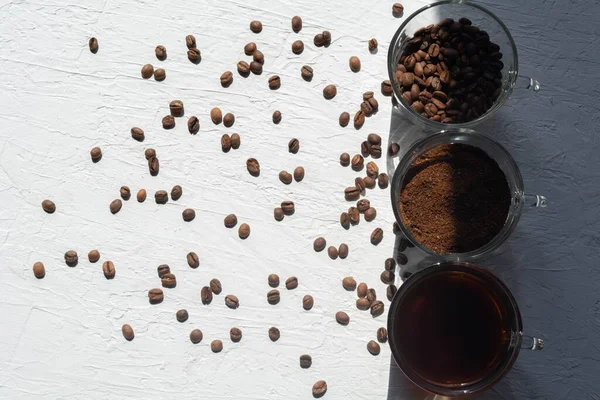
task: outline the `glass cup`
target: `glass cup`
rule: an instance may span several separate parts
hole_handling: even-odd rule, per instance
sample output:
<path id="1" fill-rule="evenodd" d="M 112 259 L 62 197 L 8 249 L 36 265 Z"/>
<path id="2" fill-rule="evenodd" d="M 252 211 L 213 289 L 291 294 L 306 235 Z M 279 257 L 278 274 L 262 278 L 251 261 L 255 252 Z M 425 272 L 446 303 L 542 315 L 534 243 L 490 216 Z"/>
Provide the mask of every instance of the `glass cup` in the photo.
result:
<path id="1" fill-rule="evenodd" d="M 514 231 L 522 213 L 526 207 L 546 207 L 548 201 L 544 196 L 525 194 L 522 176 L 515 161 L 504 147 L 489 137 L 473 130 L 457 128 L 450 128 L 417 141 L 404 156 L 396 169 L 392 180 L 391 195 L 392 206 L 396 220 L 402 232 L 410 241 L 427 254 L 439 259 L 450 261 L 467 261 L 481 258 L 490 254 L 500 246 L 510 235 Z M 512 198 L 506 221 L 502 229 L 490 242 L 475 250 L 464 253 L 450 253 L 444 254 L 438 253 L 426 247 L 416 240 L 409 229 L 403 222 L 398 201 L 405 177 L 413 162 L 424 153 L 440 145 L 453 143 L 469 145 L 481 149 L 496 162 L 505 175 L 508 183 Z"/>
<path id="2" fill-rule="evenodd" d="M 460 262 L 444 262 L 427 267 L 412 275 L 401 285 L 391 303 L 388 315 L 388 339 L 394 360 L 408 379 L 427 392 L 448 397 L 478 393 L 491 387 L 507 374 L 515 362 L 521 349 L 541 350 L 545 345 L 542 339 L 524 336 L 521 316 L 517 303 L 507 287 L 492 273 L 472 264 Z M 458 280 L 472 282 L 479 296 L 483 296 L 483 303 L 490 303 L 490 313 L 474 314 L 464 310 L 471 306 L 455 299 L 460 294 L 449 296 L 445 293 L 443 305 L 436 310 L 441 300 L 434 290 L 455 284 Z M 492 361 L 484 363 L 479 354 L 493 354 Z M 452 335 L 458 332 L 466 334 L 457 341 Z M 446 318 L 446 314 L 439 314 L 452 309 L 452 317 Z M 487 337 L 478 337 L 484 332 L 490 333 Z M 452 361 L 446 364 L 449 355 L 452 355 Z M 475 315 L 485 318 L 471 319 Z M 462 324 L 457 328 L 453 322 Z M 412 333 L 405 330 L 418 329 Z M 457 371 L 470 372 L 465 375 Z M 470 316 L 462 318 L 461 313 Z M 464 289 L 470 293 L 471 287 Z M 463 345 L 454 347 L 457 342 Z"/>
<path id="3" fill-rule="evenodd" d="M 538 92 L 540 88 L 539 82 L 531 78 L 519 75 L 517 50 L 513 39 L 505 24 L 491 12 L 478 4 L 460 0 L 445 0 L 428 5 L 420 9 L 408 17 L 400 27 L 392 38 L 388 53 L 388 75 L 393 88 L 394 95 L 398 109 L 414 123 L 429 130 L 438 131 L 449 126 L 461 128 L 472 127 L 490 118 L 503 106 L 511 95 L 518 82 L 525 88 Z M 403 99 L 397 79 L 396 74 L 398 63 L 407 43 L 412 37 L 415 31 L 431 24 L 436 24 L 445 18 L 460 19 L 462 16 L 470 19 L 472 23 L 488 33 L 491 41 L 498 44 L 503 55 L 502 60 L 503 64 L 501 93 L 490 109 L 479 117 L 469 122 L 449 124 L 429 120 L 418 113 Z"/>

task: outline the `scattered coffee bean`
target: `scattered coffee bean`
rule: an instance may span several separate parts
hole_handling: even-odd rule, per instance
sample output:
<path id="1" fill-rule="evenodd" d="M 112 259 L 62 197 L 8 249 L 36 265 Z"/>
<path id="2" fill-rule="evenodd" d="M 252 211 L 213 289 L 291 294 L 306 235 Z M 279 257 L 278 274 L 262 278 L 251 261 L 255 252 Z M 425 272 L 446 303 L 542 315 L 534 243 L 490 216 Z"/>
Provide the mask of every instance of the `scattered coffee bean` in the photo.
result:
<path id="1" fill-rule="evenodd" d="M 393 271 L 387 270 L 385 270 L 381 273 L 380 278 L 383 283 L 388 285 L 394 283 L 395 279 L 395 274 Z"/>
<path id="2" fill-rule="evenodd" d="M 360 283 L 357 288 L 357 293 L 358 297 L 363 298 L 364 298 L 367 296 L 368 292 L 368 287 L 365 282 L 361 283 Z"/>
<path id="3" fill-rule="evenodd" d="M 263 71 L 263 66 L 261 63 L 254 61 L 253 60 L 250 64 L 250 70 L 253 74 L 257 75 L 261 75 Z"/>
<path id="4" fill-rule="evenodd" d="M 357 155 L 354 155 L 351 161 L 352 169 L 357 172 L 362 170 L 364 166 L 364 157 L 359 154 L 355 154 Z"/>
<path id="5" fill-rule="evenodd" d="M 161 278 L 161 283 L 164 288 L 175 288 L 177 284 L 176 277 L 174 274 L 170 273 L 165 273 Z"/>
<path id="6" fill-rule="evenodd" d="M 375 53 L 376 52 L 378 47 L 378 43 L 377 39 L 373 38 L 369 40 L 368 45 L 369 50 L 371 53 Z"/>
<path id="7" fill-rule="evenodd" d="M 217 107 L 211 109 L 210 114 L 211 119 L 214 124 L 217 125 L 221 123 L 223 118 L 222 115 L 222 111 Z"/>
<path id="8" fill-rule="evenodd" d="M 155 202 L 158 204 L 166 204 L 168 200 L 168 194 L 166 191 L 162 190 L 158 190 L 155 194 Z"/>
<path id="9" fill-rule="evenodd" d="M 97 38 L 93 37 L 91 39 L 90 37 L 88 44 L 89 44 L 89 48 L 91 52 L 91 53 L 95 54 L 99 51 L 98 50 L 99 47 Z"/>
<path id="10" fill-rule="evenodd" d="M 244 47 L 244 51 L 246 55 L 251 56 L 257 49 L 257 47 L 255 43 L 253 42 L 248 42 Z"/>
<path id="11" fill-rule="evenodd" d="M 279 110 L 275 110 L 277 111 L 274 111 L 272 116 L 272 120 L 274 124 L 278 124 L 281 122 L 282 116 L 281 112 Z"/>
<path id="12" fill-rule="evenodd" d="M 109 208 L 111 213 L 114 214 L 118 213 L 121 210 L 122 206 L 122 201 L 119 199 L 114 199 L 110 204 Z"/>
<path id="13" fill-rule="evenodd" d="M 305 171 L 303 167 L 299 166 L 295 168 L 294 171 L 293 175 L 296 182 L 300 182 L 304 179 L 305 173 Z"/>
<path id="14" fill-rule="evenodd" d="M 379 174 L 379 169 L 376 163 L 372 161 L 368 162 L 366 168 L 367 174 L 368 176 L 376 180 Z"/>
<path id="15" fill-rule="evenodd" d="M 299 144 L 299 140 L 295 138 L 294 138 L 290 140 L 288 144 L 288 148 L 290 153 L 296 154 L 299 150 L 300 145 Z"/>
<path id="16" fill-rule="evenodd" d="M 233 80 L 233 75 L 231 71 L 226 71 L 221 75 L 220 80 L 222 87 L 226 88 L 230 86 L 232 84 Z"/>
<path id="17" fill-rule="evenodd" d="M 396 258 L 399 265 L 405 265 L 408 263 L 408 259 L 406 255 L 402 253 L 399 253 Z"/>
<path id="18" fill-rule="evenodd" d="M 377 338 L 378 342 L 382 343 L 386 343 L 388 339 L 387 330 L 385 327 L 379 327 L 377 331 Z"/>
<path id="19" fill-rule="evenodd" d="M 350 318 L 347 313 L 340 311 L 336 313 L 335 317 L 337 322 L 340 324 L 345 326 L 349 324 L 350 320 Z"/>
<path id="20" fill-rule="evenodd" d="M 260 33 L 262 30 L 262 23 L 259 21 L 258 21 L 255 20 L 250 23 L 250 30 L 254 33 Z"/>
<path id="21" fill-rule="evenodd" d="M 149 148 L 144 151 L 145 156 L 146 160 L 149 160 L 156 157 L 156 153 L 155 149 L 151 148 Z"/>
<path id="22" fill-rule="evenodd" d="M 175 201 L 179 200 L 181 198 L 182 194 L 182 188 L 180 185 L 176 185 L 172 188 L 171 193 L 171 199 Z"/>
<path id="23" fill-rule="evenodd" d="M 390 80 L 383 80 L 381 84 L 381 94 L 388 97 L 393 95 L 393 89 Z"/>
<path id="24" fill-rule="evenodd" d="M 400 253 L 404 252 L 407 248 L 408 247 L 409 241 L 407 238 L 403 237 L 401 237 L 398 242 L 398 250 Z"/>
<path id="25" fill-rule="evenodd" d="M 388 155 L 394 157 L 398 154 L 400 150 L 400 146 L 396 143 L 391 143 L 388 147 Z"/>
<path id="26" fill-rule="evenodd" d="M 322 33 L 324 41 L 325 41 L 324 46 L 327 47 L 330 45 L 332 38 L 331 33 L 328 31 L 323 31 Z"/>
<path id="27" fill-rule="evenodd" d="M 412 277 L 412 272 L 407 271 L 403 273 L 402 278 L 403 281 L 407 280 L 411 275 Z"/>
<path id="28" fill-rule="evenodd" d="M 162 61 L 166 60 L 167 56 L 167 51 L 164 45 L 158 45 L 155 49 L 155 54 L 158 60 Z"/>
<path id="29" fill-rule="evenodd" d="M 182 217 L 184 221 L 189 222 L 195 219 L 195 212 L 193 209 L 189 208 L 187 209 L 185 209 L 182 213 Z"/>
<path id="30" fill-rule="evenodd" d="M 291 174 L 289 172 L 285 171 L 281 171 L 279 174 L 279 178 L 281 182 L 285 184 L 289 184 L 292 182 L 293 178 Z"/>
<path id="31" fill-rule="evenodd" d="M 96 263 L 100 258 L 100 254 L 98 250 L 91 250 L 88 254 L 88 261 L 91 263 Z"/>
<path id="32" fill-rule="evenodd" d="M 292 51 L 293 53 L 298 55 L 302 53 L 304 49 L 304 43 L 300 40 L 296 40 L 292 45 Z"/>
<path id="33" fill-rule="evenodd" d="M 190 267 L 194 269 L 199 267 L 199 259 L 198 255 L 194 252 L 189 252 L 186 257 L 187 262 Z"/>
<path id="34" fill-rule="evenodd" d="M 320 33 L 314 36 L 313 42 L 316 47 L 321 47 L 325 45 L 325 40 L 322 33 Z"/>
<path id="35" fill-rule="evenodd" d="M 281 81 L 279 76 L 278 75 L 274 75 L 274 76 L 269 77 L 268 82 L 269 87 L 271 90 L 275 90 L 279 89 L 281 85 Z"/>
<path id="36" fill-rule="evenodd" d="M 149 79 L 154 73 L 154 67 L 150 64 L 146 64 L 142 67 L 141 71 L 141 75 L 143 79 Z"/>
<path id="37" fill-rule="evenodd" d="M 368 135 L 367 140 L 371 145 L 380 145 L 382 141 L 381 136 L 377 134 L 373 133 L 372 133 Z"/>
<path id="38" fill-rule="evenodd" d="M 150 304 L 157 304 L 161 303 L 164 299 L 164 295 L 162 290 L 157 288 L 155 288 L 148 291 L 148 296 Z"/>
<path id="39" fill-rule="evenodd" d="M 279 290 L 275 289 L 271 290 L 267 293 L 267 300 L 270 305 L 275 305 L 279 303 L 280 301 L 280 294 Z"/>
<path id="40" fill-rule="evenodd" d="M 347 153 L 342 153 L 340 156 L 340 163 L 343 167 L 347 167 L 350 163 L 350 155 Z"/>
<path id="41" fill-rule="evenodd" d="M 221 340 L 213 340 L 211 343 L 211 349 L 213 353 L 218 353 L 222 351 L 223 349 L 223 344 Z"/>
<path id="42" fill-rule="evenodd" d="M 370 201 L 367 199 L 362 199 L 358 201 L 356 206 L 360 213 L 363 213 L 370 208 Z"/>
<path id="43" fill-rule="evenodd" d="M 343 228 L 347 230 L 350 228 L 350 218 L 348 213 L 346 212 L 342 212 L 340 215 L 340 223 Z"/>
<path id="44" fill-rule="evenodd" d="M 368 176 L 363 178 L 365 185 L 367 189 L 374 189 L 376 185 L 376 180 Z"/>
<path id="45" fill-rule="evenodd" d="M 314 300 L 312 296 L 310 295 L 305 295 L 303 298 L 303 309 L 309 311 L 307 310 L 311 310 L 314 304 Z"/>
<path id="46" fill-rule="evenodd" d="M 285 285 L 288 290 L 292 290 L 297 288 L 298 286 L 298 281 L 297 277 L 293 276 L 289 278 L 286 281 Z"/>
<path id="47" fill-rule="evenodd" d="M 56 206 L 54 202 L 50 200 L 46 199 L 47 200 L 43 200 L 41 204 L 44 211 L 49 214 L 53 214 L 56 210 Z"/>
<path id="48" fill-rule="evenodd" d="M 34 275 L 37 279 L 43 279 L 45 276 L 45 267 L 43 263 L 41 262 L 35 262 L 32 268 Z"/>
<path id="49" fill-rule="evenodd" d="M 213 298 L 213 294 L 209 286 L 204 286 L 201 290 L 201 300 L 204 305 L 207 305 L 211 303 Z"/>
<path id="50" fill-rule="evenodd" d="M 248 172 L 253 176 L 257 178 L 260 174 L 260 166 L 258 161 L 254 158 L 249 158 L 246 163 Z"/>
<path id="51" fill-rule="evenodd" d="M 354 201 L 360 198 L 360 190 L 354 186 L 346 188 L 344 193 L 345 195 L 345 199 L 348 201 Z"/>
<path id="52" fill-rule="evenodd" d="M 250 66 L 247 62 L 243 61 L 239 61 L 237 64 L 237 70 L 239 74 L 243 77 L 248 77 L 250 72 Z"/>
<path id="53" fill-rule="evenodd" d="M 190 341 L 194 344 L 197 344 L 201 342 L 203 338 L 203 334 L 201 330 L 199 329 L 195 329 L 191 331 L 189 337 L 190 337 Z"/>
<path id="54" fill-rule="evenodd" d="M 342 281 L 342 285 L 345 290 L 350 291 L 354 291 L 356 288 L 357 284 L 354 278 L 350 277 L 345 277 Z"/>
<path id="55" fill-rule="evenodd" d="M 192 48 L 187 51 L 187 54 L 189 61 L 195 64 L 197 64 L 201 62 L 201 54 L 200 50 L 196 48 Z"/>
<path id="56" fill-rule="evenodd" d="M 221 143 L 222 151 L 226 153 L 229 152 L 232 146 L 231 145 L 231 137 L 227 134 L 223 134 L 221 138 Z"/>
<path id="57" fill-rule="evenodd" d="M 372 146 L 368 141 L 363 141 L 361 144 L 361 153 L 363 157 L 367 157 L 370 155 Z"/>
<path id="58" fill-rule="evenodd" d="M 182 117 L 184 114 L 184 105 L 182 101 L 180 100 L 174 100 L 170 102 L 169 106 L 171 115 L 175 117 Z"/>
<path id="59" fill-rule="evenodd" d="M 130 130 L 130 131 L 132 138 L 137 141 L 142 142 L 143 142 L 145 138 L 145 134 L 143 130 L 141 128 L 135 127 Z"/>
<path id="60" fill-rule="evenodd" d="M 186 41 L 186 45 L 188 49 L 195 48 L 196 48 L 196 40 L 194 36 L 192 35 L 187 35 L 185 39 Z"/>
<path id="61" fill-rule="evenodd" d="M 348 214 L 350 219 L 350 223 L 353 225 L 357 225 L 359 223 L 360 219 L 360 214 L 359 210 L 355 207 L 350 207 L 348 210 Z"/>
<path id="62" fill-rule="evenodd" d="M 264 63 L 264 55 L 261 51 L 257 49 L 252 54 L 252 56 L 254 61 L 259 63 L 262 64 Z"/>
<path id="63" fill-rule="evenodd" d="M 147 194 L 146 190 L 144 189 L 140 189 L 137 193 L 136 198 L 137 196 L 137 200 L 139 203 L 143 203 L 146 200 Z"/>
<path id="64" fill-rule="evenodd" d="M 102 267 L 103 273 L 106 279 L 111 280 L 109 279 L 114 279 L 116 273 L 114 263 L 111 261 L 107 261 L 105 262 L 104 262 Z"/>
<path id="65" fill-rule="evenodd" d="M 365 120 L 365 115 L 363 111 L 361 110 L 359 110 L 354 116 L 354 126 L 356 130 L 361 129 L 364 124 Z"/>
<path id="66" fill-rule="evenodd" d="M 356 56 L 351 56 L 349 60 L 349 66 L 352 72 L 359 72 L 361 68 L 361 64 L 360 59 Z"/>
<path id="67" fill-rule="evenodd" d="M 154 157 L 148 160 L 148 164 L 149 172 L 151 176 L 157 176 L 159 172 L 160 164 L 158 158 Z"/>
<path id="68" fill-rule="evenodd" d="M 182 323 L 188 320 L 189 316 L 188 311 L 184 309 L 181 309 L 176 312 L 176 318 L 178 322 Z"/>
<path id="69" fill-rule="evenodd" d="M 320 398 L 324 396 L 327 391 L 327 383 L 323 380 L 319 380 L 313 385 L 312 392 L 314 398 Z"/>
<path id="70" fill-rule="evenodd" d="M 90 154 L 92 161 L 95 163 L 99 162 L 102 158 L 102 152 L 100 147 L 95 147 L 91 149 Z"/>
<path id="71" fill-rule="evenodd" d="M 385 307 L 383 302 L 378 300 L 377 300 L 372 303 L 370 312 L 373 317 L 377 317 L 383 314 Z"/>
<path id="72" fill-rule="evenodd" d="M 311 81 L 314 75 L 313 68 L 307 65 L 305 65 L 301 67 L 301 74 L 302 78 L 306 81 Z"/>
<path id="73" fill-rule="evenodd" d="M 270 274 L 268 277 L 268 282 L 269 286 L 274 288 L 278 287 L 280 282 L 279 277 L 277 274 Z"/>
<path id="74" fill-rule="evenodd" d="M 154 72 L 154 77 L 155 81 L 164 81 L 166 78 L 166 71 L 162 68 L 157 68 Z"/>
<path id="75" fill-rule="evenodd" d="M 175 127 L 175 118 L 173 117 L 174 116 L 168 115 L 164 117 L 163 116 L 162 123 L 163 128 L 167 130 L 172 129 Z"/>
<path id="76" fill-rule="evenodd" d="M 396 261 L 392 258 L 387 258 L 385 261 L 385 270 L 390 271 L 394 271 L 396 267 Z"/>
<path id="77" fill-rule="evenodd" d="M 339 117 L 339 124 L 341 127 L 345 127 L 348 125 L 350 118 L 350 116 L 348 112 L 342 112 Z"/>
<path id="78" fill-rule="evenodd" d="M 320 237 L 316 238 L 313 244 L 313 247 L 316 252 L 320 252 L 324 250 L 326 246 L 326 241 L 323 237 Z"/>
<path id="79" fill-rule="evenodd" d="M 211 290 L 215 295 L 219 295 L 222 291 L 222 287 L 221 283 L 218 279 L 214 278 L 210 281 L 209 285 Z"/>
<path id="80" fill-rule="evenodd" d="M 370 237 L 371 244 L 375 245 L 375 246 L 379 244 L 382 240 L 383 238 L 383 230 L 380 228 L 376 228 L 371 234 L 371 239 Z"/>
<path id="81" fill-rule="evenodd" d="M 371 304 L 367 298 L 361 297 L 357 299 L 356 304 L 357 309 L 364 311 L 368 310 L 369 309 Z"/>
<path id="82" fill-rule="evenodd" d="M 161 280 L 163 276 L 169 273 L 170 273 L 170 267 L 166 264 L 162 264 L 157 267 L 157 273 L 160 279 L 161 277 Z"/>
<path id="83" fill-rule="evenodd" d="M 328 100 L 332 99 L 336 96 L 337 92 L 337 89 L 335 85 L 331 84 L 328 84 L 323 90 L 323 94 L 324 98 Z"/>
<path id="84" fill-rule="evenodd" d="M 303 354 L 305 355 L 301 355 L 299 359 L 301 368 L 306 369 L 310 368 L 312 364 L 312 357 L 309 355 Z"/>
<path id="85" fill-rule="evenodd" d="M 291 21 L 292 29 L 295 33 L 299 33 L 301 31 L 302 27 L 302 18 L 299 16 L 294 16 Z"/>
<path id="86" fill-rule="evenodd" d="M 230 338 L 232 342 L 237 343 L 241 341 L 242 337 L 242 333 L 241 329 L 240 329 L 236 327 L 230 329 Z"/>
<path id="87" fill-rule="evenodd" d="M 280 337 L 280 333 L 279 329 L 275 327 L 271 327 L 268 331 L 269 339 L 270 337 L 271 341 L 276 342 Z"/>
<path id="88" fill-rule="evenodd" d="M 225 227 L 230 228 L 232 228 L 236 226 L 237 224 L 237 218 L 235 214 L 228 214 L 224 219 L 224 223 Z"/>
<path id="89" fill-rule="evenodd" d="M 371 222 L 376 218 L 377 212 L 375 208 L 373 207 L 371 207 L 365 211 L 364 214 L 365 221 L 370 222 Z"/>
<path id="90" fill-rule="evenodd" d="M 367 345 L 367 349 L 369 352 L 371 354 L 375 356 L 379 355 L 380 353 L 380 345 L 376 342 L 372 340 L 370 341 L 369 341 Z"/>
<path id="91" fill-rule="evenodd" d="M 328 253 L 329 257 L 333 260 L 335 260 L 338 258 L 339 254 L 338 249 L 334 246 L 330 246 L 328 249 Z"/>
<path id="92" fill-rule="evenodd" d="M 122 332 L 123 336 L 127 341 L 131 341 L 134 339 L 135 335 L 132 327 L 128 324 L 124 324 L 122 327 Z"/>
<path id="93" fill-rule="evenodd" d="M 389 178 L 387 174 L 385 173 L 381 173 L 378 177 L 378 185 L 380 188 L 381 189 L 385 189 L 388 187 L 389 183 Z"/>
<path id="94" fill-rule="evenodd" d="M 281 204 L 281 208 L 283 212 L 286 216 L 290 216 L 294 214 L 295 212 L 295 206 L 293 202 L 291 201 L 282 201 Z"/>
<path id="95" fill-rule="evenodd" d="M 375 290 L 376 289 L 370 288 L 367 291 L 367 295 L 366 297 L 369 301 L 372 306 L 373 304 L 377 299 L 377 298 Z"/>
<path id="96" fill-rule="evenodd" d="M 187 124 L 189 133 L 194 135 L 198 133 L 200 126 L 199 119 L 195 116 L 191 116 L 188 120 Z"/>
<path id="97" fill-rule="evenodd" d="M 231 148 L 234 149 L 239 149 L 239 148 L 241 144 L 241 139 L 239 134 L 235 133 L 231 135 Z"/>
<path id="98" fill-rule="evenodd" d="M 243 223 L 239 226 L 238 230 L 238 234 L 239 238 L 244 240 L 248 238 L 250 234 L 250 227 L 248 224 L 244 223 Z"/>
<path id="99" fill-rule="evenodd" d="M 373 145 L 371 149 L 371 156 L 375 159 L 377 159 L 381 158 L 382 154 L 381 146 L 379 145 Z"/>
<path id="100" fill-rule="evenodd" d="M 392 10 L 393 16 L 397 18 L 402 16 L 404 9 L 403 5 L 400 3 L 395 3 L 394 5 L 393 3 Z"/>

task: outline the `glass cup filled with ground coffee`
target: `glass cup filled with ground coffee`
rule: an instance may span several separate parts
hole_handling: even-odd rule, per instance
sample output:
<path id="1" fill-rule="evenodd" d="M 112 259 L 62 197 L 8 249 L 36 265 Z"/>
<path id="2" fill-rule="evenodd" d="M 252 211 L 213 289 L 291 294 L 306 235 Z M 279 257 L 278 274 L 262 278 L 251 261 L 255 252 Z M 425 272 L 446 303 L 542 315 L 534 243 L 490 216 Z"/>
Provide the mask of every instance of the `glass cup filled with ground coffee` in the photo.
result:
<path id="1" fill-rule="evenodd" d="M 527 89 L 540 90 L 537 80 L 519 75 L 517 49 L 510 33 L 504 23 L 492 13 L 480 5 L 460 0 L 448 0 L 434 3 L 420 9 L 407 18 L 394 35 L 388 53 L 388 74 L 398 108 L 405 115 L 420 126 L 438 131 L 449 124 L 458 127 L 469 127 L 480 123 L 492 116 L 509 98 L 518 83 Z"/>
<path id="2" fill-rule="evenodd" d="M 516 301 L 506 286 L 492 273 L 472 264 L 457 262 L 446 262 L 430 266 L 412 275 L 401 285 L 392 301 L 388 315 L 388 336 L 393 357 L 404 374 L 415 384 L 428 392 L 444 396 L 454 396 L 471 394 L 483 391 L 494 385 L 512 368 L 522 347 L 534 350 L 543 349 L 544 340 L 524 336 L 521 316 Z"/>
<path id="3" fill-rule="evenodd" d="M 395 171 L 392 183 L 391 197 L 394 214 L 401 230 L 408 239 L 423 251 L 439 259 L 467 261 L 489 255 L 503 243 L 514 230 L 524 209 L 528 207 L 546 207 L 545 196 L 525 194 L 523 181 L 517 164 L 504 147 L 486 135 L 471 130 L 453 128 L 427 137 L 415 143 L 408 151 Z"/>

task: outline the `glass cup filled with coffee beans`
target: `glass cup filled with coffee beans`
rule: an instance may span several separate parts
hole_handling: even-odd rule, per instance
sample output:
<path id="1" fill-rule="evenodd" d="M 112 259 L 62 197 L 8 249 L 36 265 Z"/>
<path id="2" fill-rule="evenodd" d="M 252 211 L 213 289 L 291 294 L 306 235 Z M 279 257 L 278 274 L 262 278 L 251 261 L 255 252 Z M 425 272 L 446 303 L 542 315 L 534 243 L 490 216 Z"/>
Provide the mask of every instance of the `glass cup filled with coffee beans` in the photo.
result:
<path id="1" fill-rule="evenodd" d="M 476 4 L 460 0 L 446 0 L 427 5 L 409 16 L 399 28 L 392 39 L 388 54 L 388 74 L 397 108 L 416 124 L 437 131 L 448 125 L 459 127 L 470 127 L 480 123 L 492 116 L 508 99 L 518 83 L 530 90 L 539 91 L 539 84 L 535 79 L 519 76 L 517 49 L 510 33 L 504 23 L 488 10 Z"/>
<path id="2" fill-rule="evenodd" d="M 493 253 L 514 231 L 522 213 L 527 208 L 546 207 L 547 201 L 544 196 L 525 194 L 522 176 L 515 161 L 504 147 L 486 135 L 467 129 L 452 128 L 429 136 L 415 143 L 404 156 L 394 174 L 391 190 L 392 207 L 401 232 L 416 246 L 435 259 L 462 261 L 478 259 Z"/>

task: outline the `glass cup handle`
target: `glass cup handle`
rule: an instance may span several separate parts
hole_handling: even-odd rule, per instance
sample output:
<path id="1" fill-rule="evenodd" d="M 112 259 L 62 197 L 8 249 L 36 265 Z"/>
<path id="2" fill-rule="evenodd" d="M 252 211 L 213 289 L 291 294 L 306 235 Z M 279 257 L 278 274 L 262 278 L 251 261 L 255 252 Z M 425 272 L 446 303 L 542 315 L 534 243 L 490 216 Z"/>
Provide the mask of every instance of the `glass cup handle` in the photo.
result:
<path id="1" fill-rule="evenodd" d="M 543 339 L 534 337 L 527 335 L 523 335 L 523 341 L 521 344 L 521 349 L 538 350 L 542 350 L 544 347 L 545 343 Z"/>
<path id="2" fill-rule="evenodd" d="M 532 90 L 534 92 L 538 92 L 540 89 L 540 83 L 536 79 L 526 76 L 522 75 L 518 75 L 518 81 L 517 79 L 518 87 L 526 88 L 524 89 L 528 90 Z"/>
<path id="3" fill-rule="evenodd" d="M 529 195 L 525 194 L 524 196 L 523 194 L 523 200 L 525 204 L 526 207 L 535 208 L 545 208 L 547 205 L 547 200 L 545 196 L 539 195 Z"/>

